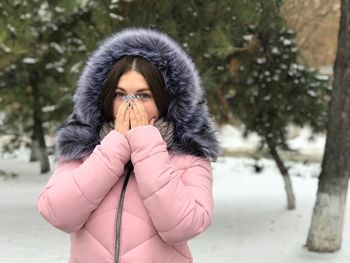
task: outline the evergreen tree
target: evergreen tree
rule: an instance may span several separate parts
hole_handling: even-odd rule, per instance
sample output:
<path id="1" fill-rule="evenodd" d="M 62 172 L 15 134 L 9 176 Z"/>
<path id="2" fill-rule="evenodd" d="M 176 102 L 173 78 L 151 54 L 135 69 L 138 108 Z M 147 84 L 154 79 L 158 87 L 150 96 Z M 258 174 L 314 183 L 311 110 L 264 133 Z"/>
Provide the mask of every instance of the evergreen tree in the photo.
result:
<path id="1" fill-rule="evenodd" d="M 50 1 L 50 5 L 47 1 L 5 1 L 0 4 L 0 23 L 6 26 L 1 30 L 0 41 L 0 49 L 2 60 L 0 67 L 0 94 L 2 102 L 0 110 L 5 114 L 1 130 L 12 135 L 12 139 L 8 145 L 8 150 L 18 147 L 22 142 L 30 142 L 32 150 L 31 160 L 40 159 L 42 173 L 49 171 L 49 165 L 44 134 L 54 128 L 56 123 L 61 122 L 65 115 L 61 110 L 71 104 L 71 86 L 82 64 L 80 60 L 83 54 L 85 55 L 87 48 L 85 43 L 81 36 L 88 30 L 92 31 L 84 22 L 89 20 L 92 7 L 80 1 Z"/>
<path id="2" fill-rule="evenodd" d="M 295 33 L 288 29 L 279 13 L 279 5 L 275 0 L 262 1 L 261 17 L 258 25 L 248 25 L 245 33 L 241 39 L 242 50 L 240 50 L 233 55 L 231 63 L 235 66 L 233 72 L 233 81 L 232 88 L 235 92 L 233 97 L 229 98 L 231 108 L 236 112 L 245 125 L 246 133 L 255 132 L 262 137 L 262 147 L 266 144 L 283 177 L 287 192 L 288 208 L 292 210 L 295 206 L 295 200 L 290 177 L 286 168 L 279 154 L 277 149 L 289 150 L 286 140 L 287 128 L 290 123 L 300 127 L 308 125 L 316 132 L 324 131 L 327 117 L 326 110 L 330 89 L 328 77 L 321 76 L 317 72 L 298 63 L 298 50 L 295 43 Z"/>

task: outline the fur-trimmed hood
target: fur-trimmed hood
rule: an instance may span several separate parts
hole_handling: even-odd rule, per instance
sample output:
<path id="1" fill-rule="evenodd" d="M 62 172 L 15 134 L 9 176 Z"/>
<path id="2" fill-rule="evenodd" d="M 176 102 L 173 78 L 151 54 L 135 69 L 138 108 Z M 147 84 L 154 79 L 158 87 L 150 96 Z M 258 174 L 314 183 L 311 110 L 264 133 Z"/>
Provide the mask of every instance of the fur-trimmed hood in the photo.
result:
<path id="1" fill-rule="evenodd" d="M 58 131 L 55 139 L 56 147 L 55 158 L 67 161 L 80 159 L 90 154 L 99 142 L 99 130 L 104 121 L 101 111 L 100 97 L 102 85 L 113 65 L 120 57 L 127 55 L 134 55 L 141 56 L 153 63 L 160 71 L 164 79 L 170 101 L 167 119 L 174 123 L 174 141 L 169 150 L 181 152 L 211 158 L 214 162 L 222 152 L 217 137 L 218 130 L 212 115 L 209 113 L 197 69 L 189 56 L 176 41 L 166 33 L 156 29 L 131 27 L 118 32 L 107 38 L 89 58 L 77 84 L 77 88 L 73 97 L 74 105 L 73 111 Z"/>

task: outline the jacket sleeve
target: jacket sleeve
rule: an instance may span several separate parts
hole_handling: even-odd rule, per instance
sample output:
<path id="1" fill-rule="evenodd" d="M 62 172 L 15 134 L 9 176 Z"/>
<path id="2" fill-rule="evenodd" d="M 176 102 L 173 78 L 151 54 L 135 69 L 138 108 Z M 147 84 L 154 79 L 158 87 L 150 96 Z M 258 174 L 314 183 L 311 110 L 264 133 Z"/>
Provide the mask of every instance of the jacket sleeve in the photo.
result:
<path id="1" fill-rule="evenodd" d="M 212 170 L 210 160 L 206 158 L 193 156 L 191 163 L 185 170 L 180 178 L 178 172 L 170 161 L 168 152 L 166 148 L 166 144 L 163 140 L 157 128 L 151 125 L 140 126 L 128 131 L 127 136 L 131 149 L 131 159 L 134 166 L 136 180 L 139 192 L 148 211 L 152 221 L 160 236 L 165 242 L 173 245 L 188 241 L 189 240 L 205 230 L 209 226 L 211 222 L 213 206 L 212 183 Z"/>
<path id="2" fill-rule="evenodd" d="M 89 157 L 82 161 L 58 162 L 52 175 L 47 183 L 37 197 L 37 206 L 40 213 L 49 223 L 61 230 L 68 233 L 74 232 L 80 229 L 85 223 L 92 212 L 99 204 L 124 172 L 124 166 L 130 159 L 130 147 L 124 135 L 114 130 L 113 130 L 97 145 Z"/>

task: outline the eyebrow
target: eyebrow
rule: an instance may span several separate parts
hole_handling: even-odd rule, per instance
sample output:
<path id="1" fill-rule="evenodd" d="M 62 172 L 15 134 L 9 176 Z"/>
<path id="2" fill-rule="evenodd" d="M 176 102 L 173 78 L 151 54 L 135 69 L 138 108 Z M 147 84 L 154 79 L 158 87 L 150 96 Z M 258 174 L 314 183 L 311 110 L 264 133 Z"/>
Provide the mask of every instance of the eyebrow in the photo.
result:
<path id="1" fill-rule="evenodd" d="M 137 92 L 144 91 L 150 91 L 150 90 L 146 88 L 142 88 L 142 89 L 137 90 Z M 126 90 L 120 87 L 115 88 L 117 89 L 121 89 L 120 90 L 124 91 Z"/>

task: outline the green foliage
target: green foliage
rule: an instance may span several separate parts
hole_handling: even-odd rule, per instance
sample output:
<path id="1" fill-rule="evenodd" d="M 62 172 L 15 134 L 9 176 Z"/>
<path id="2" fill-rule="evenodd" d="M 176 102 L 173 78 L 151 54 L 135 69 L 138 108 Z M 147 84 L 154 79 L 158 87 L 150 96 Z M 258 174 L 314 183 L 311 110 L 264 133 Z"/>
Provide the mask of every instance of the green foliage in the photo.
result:
<path id="1" fill-rule="evenodd" d="M 300 127 L 308 125 L 317 132 L 325 130 L 327 118 L 327 108 L 330 97 L 330 82 L 328 77 L 319 75 L 317 71 L 308 68 L 298 63 L 298 50 L 295 43 L 295 33 L 291 30 L 287 29 L 278 14 L 265 10 L 268 15 L 262 15 L 262 21 L 256 26 L 248 26 L 243 37 L 244 45 L 254 48 L 237 53 L 235 58 L 240 62 L 240 68 L 235 87 L 236 94 L 230 101 L 231 107 L 244 123 L 248 132 L 256 132 L 263 138 L 263 142 L 271 142 L 276 146 L 288 149 L 286 142 L 286 129 L 289 124 L 294 124 Z"/>
<path id="2" fill-rule="evenodd" d="M 39 104 L 43 111 L 43 119 L 46 132 L 53 131 L 62 122 L 71 106 L 71 95 L 77 75 L 82 67 L 82 60 L 87 54 L 87 47 L 85 43 L 92 36 L 85 35 L 81 37 L 86 27 L 85 23 L 89 18 L 92 7 L 80 1 L 50 1 L 50 5 L 45 1 L 3 1 L 0 5 L 0 24 L 5 25 L 0 32 L 0 53 L 1 57 L 0 68 L 0 110 L 4 115 L 3 123 L 0 127 L 1 133 L 14 135 L 15 144 L 11 143 L 13 149 L 19 145 L 24 138 L 31 137 L 33 122 L 33 109 L 35 104 Z M 33 97 L 33 85 L 39 89 L 39 97 Z"/>
<path id="3" fill-rule="evenodd" d="M 309 124 L 317 131 L 324 129 L 329 88 L 329 81 L 321 79 L 317 73 L 300 65 L 297 60 L 298 53 L 294 41 L 294 33 L 285 28 L 285 24 L 278 11 L 281 1 L 269 0 L 206 1 L 202 0 L 156 1 L 75 0 L 47 1 L 25 1 L 14 0 L 0 2 L 0 33 L 0 111 L 6 114 L 4 125 L 0 126 L 0 131 L 17 134 L 19 130 L 29 135 L 33 124 L 32 119 L 32 110 L 34 103 L 40 103 L 43 110 L 44 126 L 47 132 L 55 131 L 72 109 L 71 96 L 75 87 L 77 78 L 89 54 L 110 34 L 128 26 L 154 27 L 165 31 L 178 40 L 183 47 L 190 55 L 198 67 L 211 111 L 219 123 L 228 121 L 229 112 L 233 111 L 245 124 L 248 132 L 256 131 L 266 139 L 272 139 L 285 148 L 285 128 L 290 123 L 301 125 Z M 33 101 L 31 80 L 34 75 L 38 78 L 37 84 L 40 90 L 40 101 Z"/>

